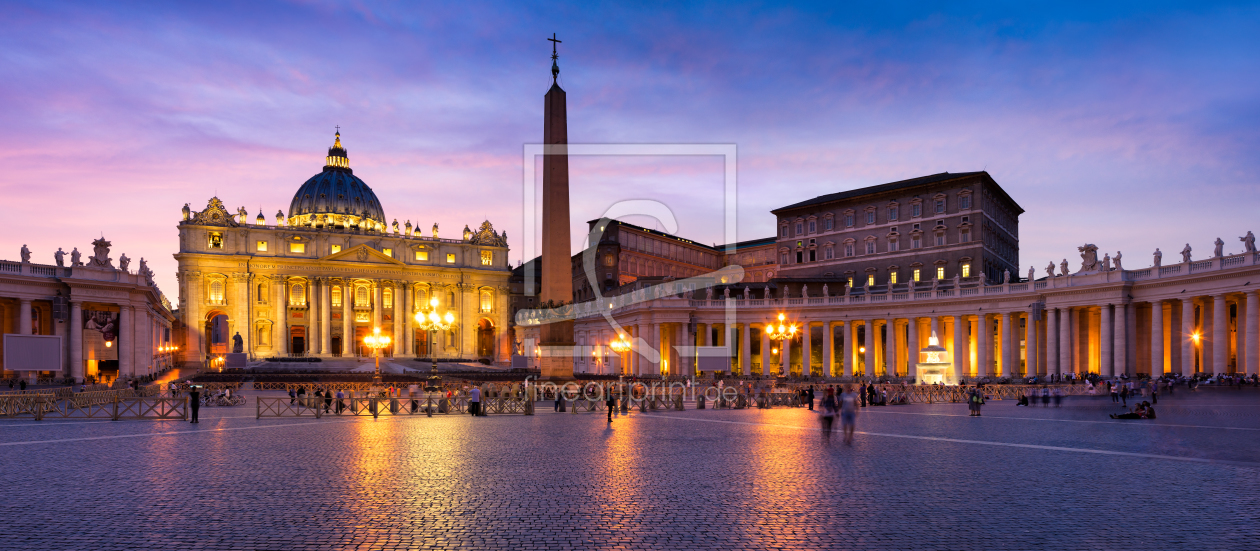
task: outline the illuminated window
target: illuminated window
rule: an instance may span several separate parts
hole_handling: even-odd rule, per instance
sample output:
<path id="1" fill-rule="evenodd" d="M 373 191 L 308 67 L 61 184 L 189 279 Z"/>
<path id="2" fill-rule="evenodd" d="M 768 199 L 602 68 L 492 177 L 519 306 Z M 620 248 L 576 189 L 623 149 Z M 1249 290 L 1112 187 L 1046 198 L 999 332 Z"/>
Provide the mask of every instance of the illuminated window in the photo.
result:
<path id="1" fill-rule="evenodd" d="M 393 294 L 391 289 L 384 289 L 382 292 L 382 299 L 384 304 L 384 308 L 393 308 Z"/>
<path id="2" fill-rule="evenodd" d="M 335 245 L 331 245 L 331 253 L 329 254 L 333 254 L 341 252 L 343 246 L 334 244 Z"/>
<path id="3" fill-rule="evenodd" d="M 302 307 L 306 305 L 306 289 L 304 285 L 300 284 L 296 284 L 292 286 L 290 293 L 290 306 Z"/>
<path id="4" fill-rule="evenodd" d="M 304 253 L 305 249 L 305 243 L 290 243 L 290 253 Z"/>
<path id="5" fill-rule="evenodd" d="M 965 278 L 970 277 L 970 263 L 964 263 L 961 268 L 961 277 Z"/>
<path id="6" fill-rule="evenodd" d="M 211 249 L 223 249 L 223 234 L 219 232 L 210 232 L 208 239 L 208 247 Z"/>
<path id="7" fill-rule="evenodd" d="M 256 299 L 258 303 L 267 303 L 266 283 L 258 283 L 257 288 Z"/>
<path id="8" fill-rule="evenodd" d="M 415 260 L 420 261 L 428 261 L 428 251 L 415 251 Z"/>
<path id="9" fill-rule="evenodd" d="M 447 253 L 446 258 L 446 262 L 451 264 L 455 263 L 455 259 L 456 255 L 453 253 Z"/>
<path id="10" fill-rule="evenodd" d="M 917 282 L 921 281 L 921 270 L 917 268 L 916 267 L 913 271 L 913 281 Z"/>
<path id="11" fill-rule="evenodd" d="M 491 312 L 493 309 L 493 293 L 487 289 L 480 292 L 480 312 Z"/>
<path id="12" fill-rule="evenodd" d="M 945 268 L 942 266 L 938 266 L 936 270 L 936 279 L 940 280 L 945 278 Z"/>
<path id="13" fill-rule="evenodd" d="M 381 252 L 386 256 L 391 257 L 392 259 L 393 256 L 392 252 L 392 248 L 383 248 Z"/>
<path id="14" fill-rule="evenodd" d="M 847 279 L 847 283 L 850 288 L 853 287 L 854 282 L 854 278 L 852 277 L 848 277 Z"/>
<path id="15" fill-rule="evenodd" d="M 492 264 L 493 256 L 492 251 L 480 251 L 481 261 L 481 265 L 488 266 Z"/>
<path id="16" fill-rule="evenodd" d="M 890 273 L 890 284 L 896 284 L 897 282 L 898 277 L 897 276 L 897 272 L 894 271 Z"/>
<path id="17" fill-rule="evenodd" d="M 268 249 L 268 241 L 257 241 L 256 251 L 261 252 L 266 252 Z"/>
<path id="18" fill-rule="evenodd" d="M 875 276 L 872 274 L 868 274 L 867 285 L 868 286 L 873 286 L 875 283 Z"/>
<path id="19" fill-rule="evenodd" d="M 330 293 L 331 305 L 334 307 L 342 307 L 342 288 L 339 286 L 333 286 Z"/>
<path id="20" fill-rule="evenodd" d="M 224 304 L 224 282 L 220 280 L 215 280 L 210 283 L 209 290 L 209 302 L 212 304 Z"/>
<path id="21" fill-rule="evenodd" d="M 365 307 L 370 305 L 369 298 L 369 293 L 366 286 L 358 286 L 355 290 L 354 307 Z"/>

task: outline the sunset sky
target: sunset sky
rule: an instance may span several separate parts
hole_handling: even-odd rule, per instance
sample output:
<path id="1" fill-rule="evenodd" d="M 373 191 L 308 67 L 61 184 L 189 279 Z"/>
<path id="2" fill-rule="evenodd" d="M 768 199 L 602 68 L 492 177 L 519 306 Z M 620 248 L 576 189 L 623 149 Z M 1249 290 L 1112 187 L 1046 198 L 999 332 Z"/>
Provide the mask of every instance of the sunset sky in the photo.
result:
<path id="1" fill-rule="evenodd" d="M 1189 241 L 1199 259 L 1220 236 L 1229 253 L 1242 251 L 1238 236 L 1260 228 L 1260 7 L 1247 3 L 1092 2 L 911 4 L 889 9 L 882 3 L 635 3 L 478 3 L 252 2 L 58 3 L 5 1 L 0 47 L 0 154 L 3 158 L 0 259 L 15 260 L 26 243 L 39 263 L 52 263 L 56 247 L 88 253 L 100 234 L 114 242 L 114 254 L 148 259 L 165 294 L 176 300 L 175 261 L 181 206 L 202 210 L 211 196 L 273 220 L 303 182 L 320 170 L 338 124 L 353 170 L 376 191 L 388 219 L 441 225 L 445 238 L 487 219 L 510 234 L 514 265 L 522 253 L 522 145 L 540 141 L 553 31 L 560 40 L 561 84 L 567 92 L 571 143 L 705 143 L 737 145 L 739 240 L 773 235 L 772 209 L 818 195 L 934 173 L 986 170 L 1022 205 L 1020 271 L 1065 259 L 1079 266 L 1077 246 L 1090 242 L 1111 253 L 1123 249 L 1127 268 L 1147 267 L 1156 246 L 1170 259 Z M 574 234 L 616 200 L 658 198 L 675 213 L 681 235 L 705 243 L 722 243 L 722 175 L 720 158 L 575 158 L 571 170 Z"/>

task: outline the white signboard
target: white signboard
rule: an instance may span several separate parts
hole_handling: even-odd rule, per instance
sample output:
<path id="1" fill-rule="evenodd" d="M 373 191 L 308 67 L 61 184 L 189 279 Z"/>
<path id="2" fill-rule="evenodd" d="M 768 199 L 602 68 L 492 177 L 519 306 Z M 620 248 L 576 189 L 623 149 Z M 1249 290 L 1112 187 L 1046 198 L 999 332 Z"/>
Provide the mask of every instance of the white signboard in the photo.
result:
<path id="1" fill-rule="evenodd" d="M 61 336 L 4 334 L 4 368 L 13 371 L 60 371 L 62 367 L 62 343 Z"/>
<path id="2" fill-rule="evenodd" d="M 725 346 L 696 346 L 698 359 L 698 370 L 702 372 L 711 371 L 731 371 L 731 366 L 732 350 Z"/>

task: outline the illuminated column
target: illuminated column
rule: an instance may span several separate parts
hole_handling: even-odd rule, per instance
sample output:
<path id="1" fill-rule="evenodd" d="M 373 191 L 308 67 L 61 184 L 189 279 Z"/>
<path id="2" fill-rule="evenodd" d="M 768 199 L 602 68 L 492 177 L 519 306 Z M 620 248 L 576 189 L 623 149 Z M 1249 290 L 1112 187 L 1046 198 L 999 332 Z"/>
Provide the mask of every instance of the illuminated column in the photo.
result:
<path id="1" fill-rule="evenodd" d="M 1212 295 L 1213 301 L 1212 324 L 1212 375 L 1220 375 L 1226 373 L 1229 352 L 1228 337 L 1228 309 L 1225 294 Z"/>
<path id="2" fill-rule="evenodd" d="M 968 339 L 967 331 L 969 324 L 962 315 L 954 315 L 953 339 L 952 360 L 954 367 L 954 372 L 955 382 L 961 379 L 965 373 L 969 373 L 968 364 L 969 360 Z"/>
<path id="3" fill-rule="evenodd" d="M 342 323 L 343 327 L 340 352 L 343 357 L 353 356 L 355 349 L 353 324 L 354 322 L 354 314 L 352 308 L 354 295 L 350 280 L 344 280 L 342 286 L 342 294 L 341 299 L 343 312 L 342 313 Z M 435 357 L 432 350 L 429 350 L 430 358 Z"/>
<path id="4" fill-rule="evenodd" d="M 402 355 L 411 358 L 414 354 L 414 332 L 412 326 L 414 311 L 414 294 L 412 282 L 408 281 L 401 281 L 395 300 L 401 300 L 402 333 L 401 337 L 402 343 Z M 509 360 L 516 344 L 508 333 L 507 326 L 503 324 L 497 324 L 505 337 L 508 348 L 506 356 Z M 500 313 L 505 311 L 505 306 L 496 305 Z M 504 298 L 501 293 L 496 295 L 496 299 Z"/>
<path id="5" fill-rule="evenodd" d="M 884 363 L 886 375 L 897 377 L 897 363 L 895 319 L 890 316 L 886 321 L 885 330 L 884 355 Z"/>
<path id="6" fill-rule="evenodd" d="M 651 346 L 657 351 L 658 355 L 657 360 L 653 362 L 649 360 L 649 368 L 652 375 L 661 375 L 662 371 L 662 360 L 667 356 L 667 352 L 662 350 L 662 328 L 660 323 L 654 322 L 652 325 Z"/>
<path id="7" fill-rule="evenodd" d="M 1068 307 L 1060 309 L 1059 316 L 1059 374 L 1061 375 L 1074 372 L 1071 361 L 1073 344 L 1074 340 L 1071 334 L 1071 327 L 1072 309 Z"/>
<path id="8" fill-rule="evenodd" d="M 805 320 L 802 324 L 802 337 L 801 360 L 802 367 L 801 374 L 804 377 L 809 377 L 812 372 L 811 365 L 812 360 L 811 325 L 811 321 Z"/>
<path id="9" fill-rule="evenodd" d="M 1105 377 L 1113 377 L 1115 373 L 1112 361 L 1113 343 L 1112 323 L 1111 304 L 1101 304 L 1100 329 L 1100 365 L 1099 370 L 1101 375 Z"/>
<path id="10" fill-rule="evenodd" d="M 739 365 L 742 375 L 747 377 L 751 375 L 751 325 L 746 322 L 741 324 L 741 335 Z"/>
<path id="11" fill-rule="evenodd" d="M 920 349 L 918 332 L 919 318 L 912 316 L 907 319 L 906 363 L 906 370 L 907 376 L 913 376 L 917 374 L 917 366 L 919 351 Z"/>
<path id="12" fill-rule="evenodd" d="M 82 317 L 82 304 L 78 301 L 71 301 L 70 306 L 70 336 L 69 341 L 70 375 L 77 384 L 83 382 L 84 371 L 82 333 L 83 322 Z"/>
<path id="13" fill-rule="evenodd" d="M 1195 352 L 1194 341 L 1192 336 L 1195 332 L 1194 303 L 1193 298 L 1185 298 L 1180 300 L 1182 305 L 1181 328 L 1182 337 L 1181 348 L 1181 358 L 1180 373 L 1184 376 L 1188 377 L 1193 375 L 1195 367 Z"/>
<path id="14" fill-rule="evenodd" d="M 864 361 L 865 359 L 864 376 L 871 377 L 875 376 L 875 325 L 873 319 L 864 320 L 865 332 L 864 344 L 865 348 Z"/>
<path id="15" fill-rule="evenodd" d="M 381 326 L 383 314 L 382 306 L 383 282 L 379 280 L 373 283 L 372 296 L 373 328 Z"/>
<path id="16" fill-rule="evenodd" d="M 1113 374 L 1127 373 L 1128 357 L 1128 303 L 1121 302 L 1115 305 L 1112 323 L 1113 327 L 1114 343 L 1112 351 L 1113 359 Z"/>
<path id="17" fill-rule="evenodd" d="M 780 373 L 784 376 L 790 375 L 791 341 L 790 339 L 784 339 L 779 341 L 780 343 L 781 369 Z"/>
<path id="18" fill-rule="evenodd" d="M 1250 375 L 1260 374 L 1260 303 L 1256 291 L 1247 291 L 1245 306 L 1246 325 L 1245 332 L 1245 374 Z"/>
<path id="19" fill-rule="evenodd" d="M 822 374 L 826 377 L 835 377 L 834 360 L 834 337 L 832 323 L 831 321 L 824 321 L 822 334 L 823 356 L 823 363 Z"/>
<path id="20" fill-rule="evenodd" d="M 993 363 L 991 357 L 993 352 L 992 331 L 992 326 L 987 314 L 981 313 L 977 315 L 977 377 L 987 377 L 993 375 Z"/>
<path id="21" fill-rule="evenodd" d="M 392 341 L 393 349 L 393 356 L 397 358 L 403 354 L 404 348 L 404 331 L 403 324 L 405 316 L 403 305 L 402 286 L 396 282 L 392 291 L 393 307 L 392 313 L 393 329 Z M 491 355 L 491 361 L 495 360 L 493 352 Z"/>
<path id="22" fill-rule="evenodd" d="M 1163 342 L 1163 321 L 1162 302 L 1158 301 L 1151 302 L 1152 309 L 1151 322 L 1151 358 L 1150 371 L 1151 377 L 1160 377 L 1163 373 L 1163 353 L 1164 349 Z"/>
<path id="23" fill-rule="evenodd" d="M 19 305 L 18 333 L 21 335 L 32 335 L 32 301 L 29 299 L 21 299 Z"/>
<path id="24" fill-rule="evenodd" d="M 322 278 L 314 277 L 308 279 L 308 284 L 306 288 L 308 312 L 307 316 L 308 320 L 306 342 L 311 355 L 322 355 L 321 325 L 320 320 L 321 315 L 320 292 Z"/>
<path id="25" fill-rule="evenodd" d="M 1016 317 L 1013 312 L 1006 312 L 1001 315 L 1001 344 L 1002 348 L 1000 365 L 998 369 L 998 377 L 1010 377 L 1016 375 L 1014 368 L 1015 360 L 1018 356 L 1013 353 L 1014 346 L 1012 344 L 1013 334 L 1012 325 Z"/>
<path id="26" fill-rule="evenodd" d="M 129 376 L 134 373 L 134 360 L 132 354 L 134 333 L 133 322 L 133 313 L 130 305 L 120 305 L 119 327 L 117 333 L 117 349 L 119 365 L 119 377 Z M 29 309 L 27 318 L 29 319 Z"/>
<path id="27" fill-rule="evenodd" d="M 320 306 L 320 352 L 325 356 L 329 356 L 332 354 L 331 345 L 331 278 L 320 278 L 319 302 Z"/>
<path id="28" fill-rule="evenodd" d="M 285 282 L 283 276 L 276 276 L 272 279 L 275 283 L 275 315 L 276 317 L 274 325 L 275 338 L 273 339 L 274 347 L 278 356 L 287 356 L 289 352 L 287 302 L 285 299 Z"/>
<path id="29" fill-rule="evenodd" d="M 766 330 L 771 324 L 763 324 L 761 334 L 761 364 L 762 376 L 768 376 L 773 370 L 771 363 L 772 356 L 771 347 L 772 347 L 769 332 Z"/>

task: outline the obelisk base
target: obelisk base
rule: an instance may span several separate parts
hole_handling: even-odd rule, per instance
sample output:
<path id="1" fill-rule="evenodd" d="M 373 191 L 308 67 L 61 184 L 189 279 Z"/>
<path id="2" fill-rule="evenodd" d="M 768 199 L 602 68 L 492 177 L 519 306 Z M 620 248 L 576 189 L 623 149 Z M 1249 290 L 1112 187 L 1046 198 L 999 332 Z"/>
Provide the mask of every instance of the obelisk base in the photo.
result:
<path id="1" fill-rule="evenodd" d="M 574 359 L 575 343 L 549 343 L 539 345 L 540 355 L 540 377 L 545 378 L 558 378 L 569 379 L 574 376 Z"/>

